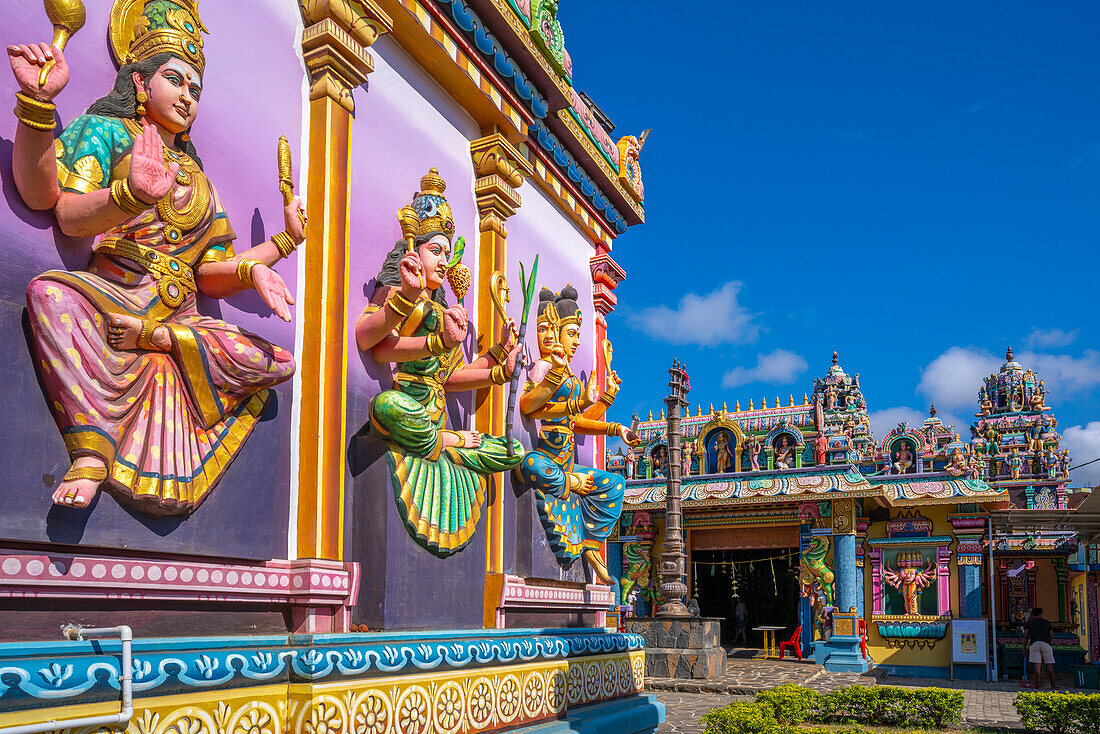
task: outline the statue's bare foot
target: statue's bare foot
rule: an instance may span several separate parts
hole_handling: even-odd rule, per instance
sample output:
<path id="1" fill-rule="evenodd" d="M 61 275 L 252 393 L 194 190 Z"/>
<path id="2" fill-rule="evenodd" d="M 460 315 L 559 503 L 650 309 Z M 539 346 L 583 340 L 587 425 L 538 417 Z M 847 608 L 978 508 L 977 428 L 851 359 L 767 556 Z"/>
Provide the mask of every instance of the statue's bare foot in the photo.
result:
<path id="1" fill-rule="evenodd" d="M 573 493 L 580 495 L 586 495 L 592 492 L 595 488 L 594 473 L 568 473 L 568 482 Z"/>
<path id="2" fill-rule="evenodd" d="M 599 579 L 609 586 L 614 584 L 609 574 L 606 566 L 600 556 L 598 552 L 592 549 L 584 550 L 584 557 L 586 561 L 593 570 Z"/>
<path id="3" fill-rule="evenodd" d="M 453 447 L 470 449 L 479 448 L 482 444 L 482 437 L 480 432 L 463 430 L 461 431 L 442 431 L 442 444 L 443 448 Z"/>
<path id="4" fill-rule="evenodd" d="M 54 504 L 75 508 L 86 508 L 98 493 L 99 487 L 108 475 L 107 468 L 103 460 L 97 457 L 80 457 L 74 461 L 52 498 Z"/>
<path id="5" fill-rule="evenodd" d="M 126 314 L 110 314 L 107 335 L 108 342 L 113 348 L 121 350 L 149 350 L 168 351 L 171 347 L 170 335 L 167 328 L 162 325 L 151 326 L 152 322 L 146 322 L 139 318 Z"/>

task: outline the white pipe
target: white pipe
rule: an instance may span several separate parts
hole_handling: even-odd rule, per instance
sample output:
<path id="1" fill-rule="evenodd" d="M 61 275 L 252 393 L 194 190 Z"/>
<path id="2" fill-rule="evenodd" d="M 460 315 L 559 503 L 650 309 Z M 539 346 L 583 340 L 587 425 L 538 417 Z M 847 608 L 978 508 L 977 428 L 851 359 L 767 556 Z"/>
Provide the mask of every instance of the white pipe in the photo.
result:
<path id="1" fill-rule="evenodd" d="M 60 720 L 52 720 L 41 723 L 0 728 L 0 734 L 40 734 L 66 728 L 97 727 L 105 726 L 125 730 L 133 716 L 132 677 L 132 661 L 131 652 L 132 631 L 130 627 L 125 625 L 102 628 L 86 628 L 70 624 L 62 628 L 63 637 L 70 640 L 83 640 L 85 635 L 118 635 L 122 645 L 122 654 L 120 676 L 121 708 L 118 714 Z"/>
<path id="2" fill-rule="evenodd" d="M 992 681 L 1000 681 L 999 675 L 997 657 L 996 616 L 996 597 L 994 586 L 993 553 L 994 539 L 992 518 L 990 515 L 989 520 L 989 577 L 990 599 L 990 610 L 993 659 L 992 672 L 993 670 Z"/>

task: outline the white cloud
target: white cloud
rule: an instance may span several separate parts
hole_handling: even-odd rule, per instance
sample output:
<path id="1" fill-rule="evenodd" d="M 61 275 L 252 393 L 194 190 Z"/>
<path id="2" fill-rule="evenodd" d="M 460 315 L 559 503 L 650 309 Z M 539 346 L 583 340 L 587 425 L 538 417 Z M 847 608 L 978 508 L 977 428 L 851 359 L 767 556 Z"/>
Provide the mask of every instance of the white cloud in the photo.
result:
<path id="1" fill-rule="evenodd" d="M 1093 350 L 1085 350 L 1081 357 L 1074 357 L 1070 355 L 1057 355 L 1028 352 L 1018 355 L 1017 360 L 1026 368 L 1034 369 L 1044 381 L 1050 400 L 1056 400 L 1070 394 L 1088 389 L 1100 384 L 1100 352 Z"/>
<path id="2" fill-rule="evenodd" d="M 798 354 L 782 349 L 777 349 L 770 353 L 757 355 L 757 364 L 751 368 L 737 367 L 725 372 L 722 382 L 722 388 L 731 388 L 755 382 L 762 382 L 774 384 L 789 384 L 808 369 L 807 361 Z"/>
<path id="3" fill-rule="evenodd" d="M 1047 349 L 1067 346 L 1075 341 L 1079 333 L 1076 329 L 1072 331 L 1068 332 L 1061 329 L 1050 329 L 1046 330 L 1036 327 L 1032 331 L 1025 339 L 1025 345 L 1033 349 Z"/>
<path id="4" fill-rule="evenodd" d="M 985 351 L 955 346 L 949 349 L 934 360 L 922 370 L 922 374 L 918 389 L 940 408 L 950 410 L 962 408 L 969 409 L 977 405 L 977 392 L 984 378 L 999 369 L 1002 361 Z"/>
<path id="5" fill-rule="evenodd" d="M 960 410 L 965 414 L 977 408 L 977 393 L 985 377 L 1000 370 L 1003 359 L 977 348 L 956 346 L 947 350 L 923 369 L 918 389 L 938 407 L 950 412 Z M 1033 369 L 1044 381 L 1048 397 L 1048 404 L 1100 385 L 1100 351 L 1086 349 L 1080 357 L 1063 354 L 1051 354 L 1026 351 L 1015 355 L 1015 359 L 1026 369 Z"/>
<path id="6" fill-rule="evenodd" d="M 754 316 L 738 303 L 737 296 L 742 286 L 740 281 L 730 281 L 709 294 L 701 296 L 695 293 L 685 294 L 676 308 L 660 305 L 644 309 L 629 316 L 629 322 L 632 327 L 646 332 L 653 338 L 675 344 L 692 344 L 705 347 L 727 343 L 734 344 L 753 343 L 760 333 L 760 327 L 753 322 Z"/>
<path id="7" fill-rule="evenodd" d="M 1100 457 L 1100 421 L 1093 421 L 1084 426 L 1079 425 L 1066 428 L 1062 433 L 1061 447 L 1070 450 L 1071 465 L 1081 464 Z M 1100 461 L 1070 472 L 1071 481 L 1076 485 L 1089 486 L 1095 486 L 1100 485 Z"/>

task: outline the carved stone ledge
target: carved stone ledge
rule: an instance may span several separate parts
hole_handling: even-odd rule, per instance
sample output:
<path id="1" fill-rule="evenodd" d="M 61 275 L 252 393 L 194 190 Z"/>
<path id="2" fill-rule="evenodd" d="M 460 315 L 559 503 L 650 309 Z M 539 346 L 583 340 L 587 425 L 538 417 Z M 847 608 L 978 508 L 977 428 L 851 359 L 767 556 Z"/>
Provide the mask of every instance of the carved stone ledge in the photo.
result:
<path id="1" fill-rule="evenodd" d="M 393 28 L 393 21 L 374 0 L 300 0 L 299 4 L 305 24 L 307 28 L 326 20 L 333 20 L 363 47 L 370 47 L 380 35 L 391 32 Z"/>
<path id="2" fill-rule="evenodd" d="M 303 54 L 311 79 L 310 100 L 330 98 L 352 113 L 354 105 L 351 91 L 365 82 L 374 67 L 372 58 L 367 49 L 382 34 L 392 30 L 392 20 L 371 0 L 307 0 L 300 5 L 306 26 L 302 39 Z"/>
<path id="3" fill-rule="evenodd" d="M 478 177 L 475 181 L 474 190 L 480 218 L 480 231 L 495 231 L 504 236 L 508 236 L 503 222 L 513 214 L 522 203 L 522 198 L 516 190 L 534 170 L 521 151 L 511 144 L 502 134 L 494 132 L 471 142 L 470 150 Z"/>

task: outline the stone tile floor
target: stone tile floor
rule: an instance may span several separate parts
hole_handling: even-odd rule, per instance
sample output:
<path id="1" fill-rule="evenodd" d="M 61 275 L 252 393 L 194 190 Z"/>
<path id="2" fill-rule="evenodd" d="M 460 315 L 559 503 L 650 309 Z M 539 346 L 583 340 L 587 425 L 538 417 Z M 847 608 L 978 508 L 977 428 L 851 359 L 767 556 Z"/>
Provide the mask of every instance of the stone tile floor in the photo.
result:
<path id="1" fill-rule="evenodd" d="M 653 692 L 666 707 L 666 722 L 656 730 L 662 734 L 699 734 L 703 730 L 698 720 L 707 710 L 724 706 L 731 701 L 749 699 L 755 692 L 786 683 L 795 683 L 821 692 L 854 684 L 873 685 L 881 683 L 915 688 L 933 686 L 964 690 L 963 725 L 975 727 L 1022 730 L 1022 725 L 1013 705 L 1015 694 L 1021 690 L 1017 681 L 984 682 L 910 678 L 891 678 L 881 674 L 867 675 L 827 672 L 809 662 L 752 660 L 739 657 L 728 657 L 726 674 L 719 679 L 708 681 L 648 678 L 645 690 Z M 1069 683 L 1068 676 L 1061 676 L 1059 684 Z"/>

